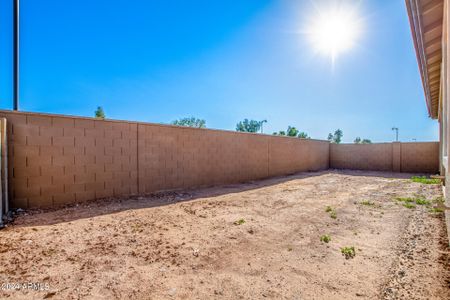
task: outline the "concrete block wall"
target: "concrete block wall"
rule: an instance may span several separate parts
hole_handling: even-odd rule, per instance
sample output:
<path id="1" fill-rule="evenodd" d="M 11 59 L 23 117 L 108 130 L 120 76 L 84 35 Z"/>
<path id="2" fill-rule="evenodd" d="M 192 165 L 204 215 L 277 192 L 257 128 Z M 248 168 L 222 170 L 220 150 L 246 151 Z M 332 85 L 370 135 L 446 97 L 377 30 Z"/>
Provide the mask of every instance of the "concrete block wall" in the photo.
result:
<path id="1" fill-rule="evenodd" d="M 366 144 L 330 144 L 330 168 L 343 169 L 368 170 L 381 171 L 414 173 L 428 173 L 435 174 L 439 173 L 439 142 L 425 142 L 403 143 L 396 142 L 392 143 Z"/>
<path id="2" fill-rule="evenodd" d="M 367 170 L 388 171 L 393 171 L 393 160 L 392 156 L 393 152 L 391 143 L 384 143 L 382 144 L 330 144 L 330 168 L 343 169 Z"/>
<path id="3" fill-rule="evenodd" d="M 329 143 L 326 141 L 314 141 L 302 139 L 271 136 L 268 136 L 269 142 L 269 176 L 278 176 L 298 172 L 319 170 L 328 169 L 329 165 L 329 161 L 325 158 L 329 157 Z M 305 161 L 309 162 L 306 165 Z"/>
<path id="4" fill-rule="evenodd" d="M 240 182 L 268 177 L 268 140 L 266 136 L 209 130 L 202 130 L 191 128 L 175 127 L 146 124 L 138 124 L 139 138 L 139 192 L 146 193 L 161 190 L 213 185 Z"/>
<path id="5" fill-rule="evenodd" d="M 242 182 L 306 171 L 326 170 L 333 168 L 422 173 L 436 173 L 439 166 L 439 143 L 393 143 L 362 145 L 348 144 L 330 144 L 326 141 L 312 140 L 276 136 L 143 123 L 20 112 L 0 111 L 0 117 L 7 118 L 10 198 L 12 206 L 26 208 L 54 206 L 108 197 L 150 193 L 163 190 L 182 189 Z"/>
<path id="6" fill-rule="evenodd" d="M 401 143 L 401 171 L 411 173 L 424 173 L 439 174 L 439 142 L 417 143 Z"/>
<path id="7" fill-rule="evenodd" d="M 0 117 L 5 117 L 8 123 L 10 191 L 12 206 L 25 208 L 46 207 L 114 196 L 121 196 L 165 190 L 197 187 L 242 182 L 303 171 L 313 171 L 327 169 L 329 162 L 329 142 L 321 141 L 204 129 L 197 129 L 135 122 L 102 120 L 88 118 L 6 111 L 0 111 Z"/>
<path id="8" fill-rule="evenodd" d="M 9 164 L 11 192 L 14 207 L 26 207 L 49 206 L 125 194 L 137 193 L 136 171 L 137 137 L 136 124 L 98 121 L 93 119 L 87 119 L 19 113 L 1 113 L 0 115 L 7 118 L 9 138 Z"/>

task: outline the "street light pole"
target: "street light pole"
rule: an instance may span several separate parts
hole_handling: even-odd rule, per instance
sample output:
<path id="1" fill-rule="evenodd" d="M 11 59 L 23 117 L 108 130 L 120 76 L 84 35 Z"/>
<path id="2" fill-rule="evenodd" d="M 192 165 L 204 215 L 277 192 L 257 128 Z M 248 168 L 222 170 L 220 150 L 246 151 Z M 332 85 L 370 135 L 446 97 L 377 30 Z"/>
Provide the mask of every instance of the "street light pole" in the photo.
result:
<path id="1" fill-rule="evenodd" d="M 260 120 L 261 128 L 261 133 L 263 133 L 263 124 L 268 122 L 266 121 L 268 120 L 262 120 L 261 122 Z"/>
<path id="2" fill-rule="evenodd" d="M 395 131 L 396 131 L 396 142 L 398 142 L 398 136 L 399 128 L 397 127 L 393 127 L 392 130 Z"/>
<path id="3" fill-rule="evenodd" d="M 19 110 L 19 0 L 13 0 L 13 110 Z"/>

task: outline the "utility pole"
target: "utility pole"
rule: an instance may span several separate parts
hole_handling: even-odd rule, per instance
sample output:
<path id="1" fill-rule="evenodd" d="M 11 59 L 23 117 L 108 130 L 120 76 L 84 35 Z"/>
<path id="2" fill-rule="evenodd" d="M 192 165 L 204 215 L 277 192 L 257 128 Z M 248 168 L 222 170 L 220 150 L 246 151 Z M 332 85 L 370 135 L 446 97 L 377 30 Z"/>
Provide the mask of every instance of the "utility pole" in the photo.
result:
<path id="1" fill-rule="evenodd" d="M 13 0 L 13 110 L 17 111 L 19 108 L 19 0 Z"/>
<path id="2" fill-rule="evenodd" d="M 262 120 L 261 122 L 260 120 L 261 128 L 261 133 L 263 133 L 263 124 L 268 122 L 266 121 L 268 120 Z"/>
<path id="3" fill-rule="evenodd" d="M 398 136 L 399 128 L 397 127 L 392 127 L 392 130 L 395 131 L 396 131 L 396 142 L 400 141 L 398 140 Z"/>

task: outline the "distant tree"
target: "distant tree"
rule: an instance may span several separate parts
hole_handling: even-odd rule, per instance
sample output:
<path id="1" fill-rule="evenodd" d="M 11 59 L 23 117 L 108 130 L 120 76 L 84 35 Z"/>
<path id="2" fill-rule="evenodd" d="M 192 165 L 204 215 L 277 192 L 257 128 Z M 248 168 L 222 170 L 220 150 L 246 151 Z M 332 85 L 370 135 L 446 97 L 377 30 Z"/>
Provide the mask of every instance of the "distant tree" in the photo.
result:
<path id="1" fill-rule="evenodd" d="M 103 108 L 100 106 L 98 106 L 94 113 L 95 114 L 95 118 L 101 119 L 105 119 L 106 116 L 105 115 Z"/>
<path id="2" fill-rule="evenodd" d="M 362 139 L 359 137 L 357 137 L 354 142 L 356 144 L 372 144 L 372 141 L 368 139 Z"/>
<path id="3" fill-rule="evenodd" d="M 335 143 L 339 144 L 340 143 L 341 143 L 343 135 L 343 131 L 341 129 L 337 129 L 334 134 L 334 139 Z"/>
<path id="4" fill-rule="evenodd" d="M 343 131 L 341 129 L 337 129 L 334 133 L 335 134 L 329 133 L 327 140 L 333 143 L 339 144 L 340 143 L 341 143 L 343 135 Z"/>
<path id="5" fill-rule="evenodd" d="M 193 117 L 189 117 L 187 118 L 183 118 L 173 121 L 172 124 L 178 126 L 190 127 L 199 128 L 205 128 L 206 126 L 206 122 L 204 119 L 200 119 Z"/>
<path id="6" fill-rule="evenodd" d="M 310 138 L 306 132 L 300 132 L 296 127 L 290 126 L 289 125 L 286 131 L 283 131 L 273 132 L 273 135 L 285 136 L 302 138 L 306 139 L 310 139 Z"/>
<path id="7" fill-rule="evenodd" d="M 293 137 L 297 137 L 297 136 L 299 132 L 299 130 L 294 127 L 288 126 L 287 131 L 287 136 Z"/>
<path id="8" fill-rule="evenodd" d="M 246 132 L 250 132 L 254 133 L 259 132 L 265 120 L 264 121 L 260 121 L 244 119 L 244 120 L 236 124 L 236 131 Z"/>
<path id="9" fill-rule="evenodd" d="M 370 144 L 372 143 L 370 139 L 362 139 L 359 137 L 357 137 L 354 141 L 355 144 Z"/>
<path id="10" fill-rule="evenodd" d="M 310 139 L 310 138 L 306 132 L 299 132 L 297 136 L 298 136 L 298 138 Z"/>
<path id="11" fill-rule="evenodd" d="M 284 131 L 280 131 L 278 132 L 274 132 L 273 135 L 286 136 L 286 132 Z"/>

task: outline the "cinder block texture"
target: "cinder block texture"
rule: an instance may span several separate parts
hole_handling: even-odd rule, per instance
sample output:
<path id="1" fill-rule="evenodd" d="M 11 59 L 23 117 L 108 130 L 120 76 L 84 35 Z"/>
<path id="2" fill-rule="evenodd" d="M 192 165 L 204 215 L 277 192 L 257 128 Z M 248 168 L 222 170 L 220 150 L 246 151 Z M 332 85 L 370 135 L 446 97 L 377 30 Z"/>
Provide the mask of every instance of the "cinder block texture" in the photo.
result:
<path id="1" fill-rule="evenodd" d="M 7 118 L 9 125 L 8 132 L 10 144 L 10 150 L 9 154 L 12 202 L 13 206 L 42 207 L 75 202 L 117 195 L 137 193 L 137 182 L 133 175 L 136 171 L 137 137 L 136 124 L 124 122 L 109 122 L 90 119 L 38 114 L 6 112 L 1 111 L 0 115 Z"/>
<path id="2" fill-rule="evenodd" d="M 439 172 L 439 142 L 394 143 L 366 144 L 330 144 L 330 167 L 338 169 L 370 170 L 415 173 L 430 173 L 434 174 Z"/>
<path id="3" fill-rule="evenodd" d="M 328 141 L 307 140 L 292 138 L 214 130 L 189 128 L 134 122 L 102 120 L 87 118 L 7 111 L 0 111 L 0 117 L 5 117 L 8 121 L 8 128 L 11 195 L 12 206 L 28 208 L 51 206 L 115 196 L 121 196 L 165 190 L 197 187 L 242 182 L 303 171 L 327 170 L 329 162 L 329 145 Z"/>
<path id="4" fill-rule="evenodd" d="M 313 141 L 306 139 L 289 138 L 270 136 L 269 139 L 269 176 L 277 176 L 304 171 L 314 171 L 328 169 L 329 165 L 328 156 L 329 158 L 329 143 L 326 141 Z"/>
<path id="5" fill-rule="evenodd" d="M 434 174 L 439 173 L 439 142 L 432 142 L 422 143 L 417 142 L 413 143 L 401 143 L 401 172 L 420 173 L 432 173 Z"/>
<path id="6" fill-rule="evenodd" d="M 381 144 L 330 144 L 330 168 L 343 169 L 367 170 L 388 171 L 392 171 L 393 168 L 392 163 L 392 143 L 385 143 Z"/>

